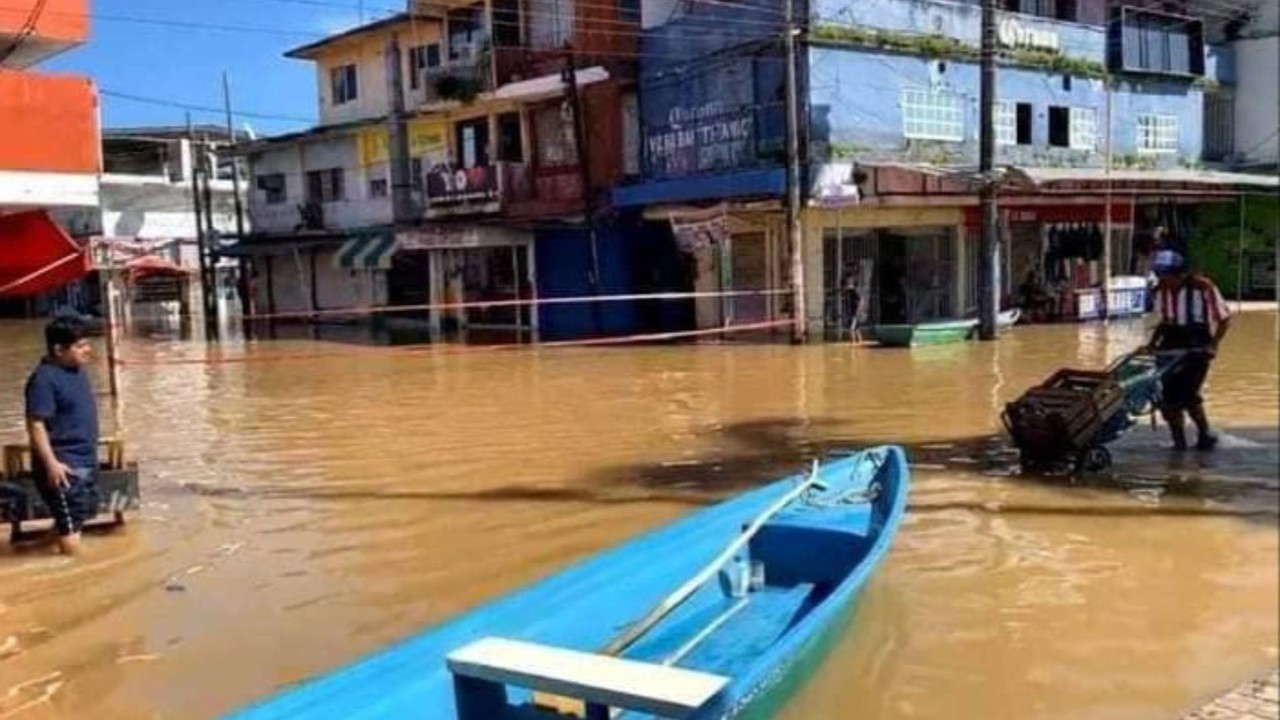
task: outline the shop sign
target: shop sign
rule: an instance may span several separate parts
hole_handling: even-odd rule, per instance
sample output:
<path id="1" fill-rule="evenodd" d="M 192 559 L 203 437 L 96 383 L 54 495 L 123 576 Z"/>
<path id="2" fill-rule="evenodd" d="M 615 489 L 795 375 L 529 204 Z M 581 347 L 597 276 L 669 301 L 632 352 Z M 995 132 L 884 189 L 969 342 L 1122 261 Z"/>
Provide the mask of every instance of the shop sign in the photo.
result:
<path id="1" fill-rule="evenodd" d="M 410 156 L 414 158 L 426 158 L 430 162 L 443 160 L 447 155 L 446 139 L 448 126 L 444 123 L 426 120 L 414 120 L 407 123 Z M 363 129 L 359 132 L 357 145 L 359 162 L 362 167 L 387 163 L 389 159 L 389 147 L 388 132 L 386 126 L 376 126 Z"/>
<path id="2" fill-rule="evenodd" d="M 497 200 L 498 195 L 497 166 L 480 166 L 469 168 L 464 168 L 439 165 L 427 172 L 426 179 L 427 197 L 432 204 L 439 205 L 464 202 Z"/>
<path id="3" fill-rule="evenodd" d="M 529 240 L 528 233 L 497 227 L 463 226 L 434 226 L 397 233 L 399 249 L 407 251 L 424 250 L 469 248 L 492 246 L 509 246 L 527 244 Z"/>
<path id="4" fill-rule="evenodd" d="M 1059 52 L 1061 48 L 1061 41 L 1057 32 L 1051 29 L 1030 25 L 1019 19 L 1011 17 L 1007 17 L 1000 20 L 997 29 L 998 40 L 1002 46 L 1009 48 L 1019 48 Z"/>
<path id="5" fill-rule="evenodd" d="M 682 251 L 689 253 L 696 252 L 705 248 L 719 245 L 727 241 L 730 236 L 728 216 L 722 213 L 711 218 L 694 220 L 683 220 L 674 215 L 669 218 L 678 245 Z"/>
<path id="6" fill-rule="evenodd" d="M 654 175 L 683 175 L 742 166 L 754 160 L 754 110 L 749 107 L 725 108 L 721 102 L 710 102 L 697 106 L 679 106 L 672 108 L 668 114 L 668 123 L 651 129 L 646 136 L 646 152 L 651 171 Z"/>

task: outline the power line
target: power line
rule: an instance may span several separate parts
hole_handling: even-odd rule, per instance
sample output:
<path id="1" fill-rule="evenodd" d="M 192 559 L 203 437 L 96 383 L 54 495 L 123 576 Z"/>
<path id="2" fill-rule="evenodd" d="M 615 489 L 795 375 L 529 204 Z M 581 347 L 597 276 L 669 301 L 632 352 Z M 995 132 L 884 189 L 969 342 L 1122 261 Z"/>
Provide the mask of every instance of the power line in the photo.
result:
<path id="1" fill-rule="evenodd" d="M 26 20 L 19 30 L 16 38 L 5 51 L 0 52 L 0 63 L 2 63 L 14 54 L 29 37 L 33 34 L 40 19 L 45 10 L 47 0 L 37 0 Z"/>
<path id="2" fill-rule="evenodd" d="M 118 99 L 148 104 L 171 107 L 196 112 L 203 112 L 221 115 L 225 112 L 224 108 L 205 106 L 158 98 L 142 96 L 105 89 L 99 89 L 101 95 Z M 273 120 L 307 123 L 313 123 L 316 118 L 305 118 L 297 116 L 241 111 L 237 110 L 236 115 L 254 119 Z"/>

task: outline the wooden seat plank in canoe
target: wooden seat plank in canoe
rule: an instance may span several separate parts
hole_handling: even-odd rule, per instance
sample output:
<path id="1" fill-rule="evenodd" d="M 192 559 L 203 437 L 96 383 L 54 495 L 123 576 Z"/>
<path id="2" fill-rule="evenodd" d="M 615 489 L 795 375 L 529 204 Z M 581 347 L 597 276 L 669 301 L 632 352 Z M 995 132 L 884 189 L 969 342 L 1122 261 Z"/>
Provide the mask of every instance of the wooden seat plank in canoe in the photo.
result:
<path id="1" fill-rule="evenodd" d="M 484 638 L 449 654 L 446 662 L 454 678 L 459 720 L 491 720 L 502 716 L 507 703 L 503 686 L 511 685 L 583 700 L 586 704 L 586 718 L 609 718 L 609 708 L 616 708 L 651 714 L 666 718 L 685 718 L 712 701 L 729 682 L 728 678 L 717 675 L 602 655 L 500 638 Z"/>

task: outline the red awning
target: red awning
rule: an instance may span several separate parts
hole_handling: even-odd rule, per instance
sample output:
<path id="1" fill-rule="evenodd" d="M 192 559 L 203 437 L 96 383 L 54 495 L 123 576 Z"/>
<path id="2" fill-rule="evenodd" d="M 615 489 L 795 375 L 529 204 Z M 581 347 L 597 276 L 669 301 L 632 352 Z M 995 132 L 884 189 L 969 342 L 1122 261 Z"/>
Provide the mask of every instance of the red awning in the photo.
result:
<path id="1" fill-rule="evenodd" d="M 125 265 L 130 282 L 143 278 L 153 276 L 169 276 L 178 277 L 188 275 L 190 271 L 168 260 L 152 255 L 145 255 L 129 260 Z"/>
<path id="2" fill-rule="evenodd" d="M 0 298 L 18 297 L 36 295 L 62 287 L 87 275 L 90 269 L 89 250 L 79 245 L 55 222 L 43 210 L 0 215 Z"/>

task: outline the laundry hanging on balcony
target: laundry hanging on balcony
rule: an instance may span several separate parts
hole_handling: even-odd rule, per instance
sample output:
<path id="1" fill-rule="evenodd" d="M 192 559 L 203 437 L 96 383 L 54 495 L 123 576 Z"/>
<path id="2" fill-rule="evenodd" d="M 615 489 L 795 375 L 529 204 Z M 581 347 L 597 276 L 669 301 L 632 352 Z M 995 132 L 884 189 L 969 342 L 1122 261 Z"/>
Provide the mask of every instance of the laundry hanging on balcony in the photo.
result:
<path id="1" fill-rule="evenodd" d="M 0 215 L 0 298 L 30 297 L 60 288 L 87 275 L 91 267 L 88 249 L 75 241 L 43 211 L 30 211 Z"/>
<path id="2" fill-rule="evenodd" d="M 334 257 L 334 266 L 339 269 L 388 270 L 391 266 L 391 258 L 399 248 L 398 240 L 392 232 L 373 235 L 364 235 L 350 239 L 344 243 Z"/>

